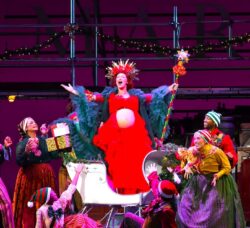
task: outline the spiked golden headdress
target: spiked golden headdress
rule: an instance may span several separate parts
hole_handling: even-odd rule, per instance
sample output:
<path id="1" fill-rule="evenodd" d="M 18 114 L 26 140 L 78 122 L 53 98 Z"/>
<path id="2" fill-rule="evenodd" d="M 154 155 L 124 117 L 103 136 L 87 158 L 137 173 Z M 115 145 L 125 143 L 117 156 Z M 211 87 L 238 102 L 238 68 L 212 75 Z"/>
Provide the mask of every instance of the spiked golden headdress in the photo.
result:
<path id="1" fill-rule="evenodd" d="M 113 61 L 111 67 L 108 67 L 106 68 L 108 72 L 105 76 L 106 77 L 109 79 L 113 79 L 116 75 L 120 73 L 124 73 L 126 76 L 132 80 L 138 80 L 138 78 L 136 77 L 139 72 L 139 70 L 135 68 L 135 65 L 137 65 L 133 62 L 129 63 L 129 59 L 128 58 L 125 62 L 121 60 L 117 62 L 117 63 Z"/>

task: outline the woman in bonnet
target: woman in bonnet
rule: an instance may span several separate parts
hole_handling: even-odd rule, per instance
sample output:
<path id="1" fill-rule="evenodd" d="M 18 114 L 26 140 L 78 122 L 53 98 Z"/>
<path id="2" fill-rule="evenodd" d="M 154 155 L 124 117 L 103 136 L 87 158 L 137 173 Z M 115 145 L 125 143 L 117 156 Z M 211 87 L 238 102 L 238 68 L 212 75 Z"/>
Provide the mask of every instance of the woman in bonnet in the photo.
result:
<path id="1" fill-rule="evenodd" d="M 245 223 L 243 211 L 240 198 L 235 181 L 230 174 L 231 168 L 229 161 L 225 153 L 217 147 L 211 144 L 211 134 L 206 130 L 200 130 L 194 133 L 194 146 L 190 147 L 187 151 L 190 155 L 186 161 L 186 165 L 183 169 L 185 173 L 184 174 L 188 181 L 180 196 L 177 213 L 177 221 L 178 227 L 184 228 L 185 227 L 212 227 L 229 228 L 234 227 L 241 228 L 245 227 Z"/>
<path id="2" fill-rule="evenodd" d="M 51 159 L 57 158 L 57 152 L 48 152 L 46 142 L 44 137 L 37 134 L 39 129 L 37 124 L 31 117 L 27 117 L 22 120 L 18 126 L 18 129 L 21 135 L 21 139 L 16 148 L 16 161 L 20 168 L 17 175 L 14 193 L 13 204 L 13 209 L 15 225 L 17 228 L 24 227 L 30 228 L 31 227 L 35 227 L 36 215 L 36 207 L 32 208 L 28 208 L 27 204 L 33 192 L 40 188 L 45 187 L 50 187 L 55 190 L 55 176 L 52 168 L 49 163 Z M 42 134 L 42 135 L 46 135 L 48 131 L 45 125 L 42 125 L 40 129 Z"/>

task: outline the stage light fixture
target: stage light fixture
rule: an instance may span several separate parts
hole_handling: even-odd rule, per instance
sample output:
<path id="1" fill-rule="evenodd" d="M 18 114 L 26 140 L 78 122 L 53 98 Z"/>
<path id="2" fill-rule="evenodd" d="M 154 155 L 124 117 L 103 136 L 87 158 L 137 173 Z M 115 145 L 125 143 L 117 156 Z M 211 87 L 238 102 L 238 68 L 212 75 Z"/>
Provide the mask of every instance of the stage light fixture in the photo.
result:
<path id="1" fill-rule="evenodd" d="M 16 95 L 9 95 L 8 97 L 8 101 L 11 103 L 13 103 L 15 101 L 16 97 Z"/>

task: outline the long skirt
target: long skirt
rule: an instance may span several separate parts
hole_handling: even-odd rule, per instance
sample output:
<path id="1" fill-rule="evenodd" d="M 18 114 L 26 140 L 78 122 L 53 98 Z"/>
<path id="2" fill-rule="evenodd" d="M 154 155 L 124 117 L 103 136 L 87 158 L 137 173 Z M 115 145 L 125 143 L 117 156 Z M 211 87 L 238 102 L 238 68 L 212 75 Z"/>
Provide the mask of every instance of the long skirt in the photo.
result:
<path id="1" fill-rule="evenodd" d="M 178 203 L 177 218 L 178 227 L 193 228 L 232 228 L 236 227 L 238 228 L 245 227 L 245 222 L 240 198 L 235 181 L 231 175 L 225 176 L 227 175 L 222 176 L 217 182 L 216 186 L 214 188 L 211 184 L 214 175 L 193 175 L 187 184 L 185 188 L 182 193 Z"/>
<path id="2" fill-rule="evenodd" d="M 55 176 L 52 167 L 46 163 L 40 164 L 35 164 L 25 167 L 20 168 L 17 175 L 14 193 L 13 204 L 14 219 L 16 228 L 22 228 L 20 227 L 30 228 L 35 227 L 36 221 L 36 209 L 40 207 L 44 202 L 38 203 L 32 208 L 27 207 L 27 203 L 31 198 L 32 194 L 37 190 L 43 187 L 51 187 L 56 193 L 55 186 Z"/>
<path id="3" fill-rule="evenodd" d="M 9 228 L 14 228 L 14 223 L 12 210 L 11 201 L 9 197 L 8 192 L 1 178 L 0 179 L 0 217 L 1 215 L 0 223 L 0 227 Z"/>

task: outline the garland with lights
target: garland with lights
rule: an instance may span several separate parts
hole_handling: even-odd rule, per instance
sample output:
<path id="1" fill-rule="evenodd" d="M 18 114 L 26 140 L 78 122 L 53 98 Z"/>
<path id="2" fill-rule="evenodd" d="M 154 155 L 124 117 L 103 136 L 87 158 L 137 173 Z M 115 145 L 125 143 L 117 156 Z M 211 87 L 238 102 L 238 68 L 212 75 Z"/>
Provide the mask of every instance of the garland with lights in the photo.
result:
<path id="1" fill-rule="evenodd" d="M 168 46 L 166 47 L 153 43 L 146 43 L 138 41 L 121 39 L 117 36 L 115 37 L 103 34 L 102 35 L 99 31 L 97 34 L 101 39 L 108 41 L 110 41 L 118 45 L 119 47 L 132 48 L 136 49 L 141 52 L 146 53 L 152 53 L 164 55 L 168 56 L 172 56 L 176 51 L 176 49 L 174 49 Z"/>
<path id="2" fill-rule="evenodd" d="M 13 50 L 5 50 L 4 53 L 0 55 L 0 60 L 5 60 L 9 59 L 14 56 L 34 55 L 39 55 L 41 50 L 49 47 L 57 40 L 63 37 L 68 34 L 70 38 L 72 38 L 74 39 L 75 32 L 79 30 L 79 26 L 76 24 L 68 24 L 64 26 L 64 31 L 58 33 L 54 33 L 50 38 L 43 42 L 39 44 L 37 44 L 31 48 L 23 47 L 25 48 L 20 48 Z"/>
<path id="3" fill-rule="evenodd" d="M 0 54 L 0 61 L 3 61 L 9 59 L 14 56 L 35 55 L 39 55 L 42 49 L 50 47 L 56 40 L 61 38 L 68 34 L 71 39 L 74 39 L 76 34 L 90 34 L 86 29 L 80 27 L 76 24 L 72 24 L 68 23 L 68 24 L 64 26 L 64 31 L 58 33 L 54 33 L 50 38 L 41 43 L 37 44 L 31 48 L 25 47 L 20 48 L 13 50 L 5 50 L 3 54 Z M 119 47 L 132 48 L 137 50 L 143 53 L 155 54 L 172 57 L 177 50 L 172 48 L 168 46 L 163 46 L 153 43 L 147 43 L 139 41 L 122 39 L 117 36 L 112 36 L 97 32 L 98 37 L 103 40 L 109 41 L 119 46 Z M 243 35 L 238 36 L 229 40 L 227 39 L 215 43 L 199 44 L 198 46 L 185 48 L 188 52 L 194 56 L 207 52 L 209 52 L 220 49 L 224 49 L 228 48 L 232 46 L 242 45 L 242 44 L 250 42 L 250 33 L 246 33 Z"/>
<path id="4" fill-rule="evenodd" d="M 41 50 L 45 48 L 47 48 L 52 45 L 55 41 L 64 35 L 65 35 L 65 32 L 61 32 L 59 33 L 55 33 L 47 40 L 39 44 L 37 44 L 31 48 L 26 48 L 28 47 L 23 48 L 19 48 L 14 50 L 8 50 L 4 51 L 4 53 L 0 55 L 0 60 L 5 60 L 9 59 L 14 56 L 34 55 L 39 55 Z"/>
<path id="5" fill-rule="evenodd" d="M 163 46 L 153 43 L 150 44 L 138 41 L 128 40 L 122 39 L 118 37 L 113 37 L 108 35 L 102 34 L 98 32 L 98 36 L 102 39 L 113 42 L 114 43 L 121 47 L 130 48 L 134 48 L 142 52 L 147 53 L 153 53 L 166 56 L 171 56 L 171 57 L 176 53 L 177 49 L 171 48 L 168 46 Z M 241 36 L 234 37 L 230 40 L 226 39 L 218 42 L 212 43 L 199 44 L 199 45 L 192 47 L 185 48 L 190 54 L 194 55 L 198 55 L 207 52 L 209 52 L 220 49 L 224 49 L 228 48 L 232 46 L 236 46 L 241 45 L 245 43 L 249 43 L 250 41 L 250 33 L 246 33 L 243 35 L 239 35 Z"/>

